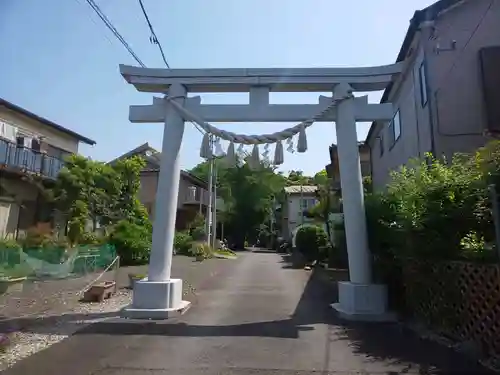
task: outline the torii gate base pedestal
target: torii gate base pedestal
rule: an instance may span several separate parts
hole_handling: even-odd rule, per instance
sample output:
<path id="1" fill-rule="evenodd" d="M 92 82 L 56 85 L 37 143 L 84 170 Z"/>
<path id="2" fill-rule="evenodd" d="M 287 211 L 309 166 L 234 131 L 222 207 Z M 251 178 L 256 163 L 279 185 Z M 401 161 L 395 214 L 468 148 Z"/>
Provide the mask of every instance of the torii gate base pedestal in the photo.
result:
<path id="1" fill-rule="evenodd" d="M 395 321 L 397 318 L 396 314 L 387 310 L 387 289 L 385 285 L 379 284 L 360 284 L 349 282 L 338 282 L 338 292 L 339 302 L 331 304 L 331 307 L 336 310 L 339 316 L 344 319 L 354 321 L 386 322 L 391 321 Z"/>
<path id="2" fill-rule="evenodd" d="M 148 278 L 135 282 L 134 286 L 133 301 L 131 305 L 124 308 L 121 315 L 124 317 L 134 319 L 158 319 L 156 320 L 166 319 L 180 315 L 186 312 L 192 304 L 188 301 L 182 300 L 183 293 L 183 284 L 181 279 L 171 279 L 167 281 L 149 281 Z"/>

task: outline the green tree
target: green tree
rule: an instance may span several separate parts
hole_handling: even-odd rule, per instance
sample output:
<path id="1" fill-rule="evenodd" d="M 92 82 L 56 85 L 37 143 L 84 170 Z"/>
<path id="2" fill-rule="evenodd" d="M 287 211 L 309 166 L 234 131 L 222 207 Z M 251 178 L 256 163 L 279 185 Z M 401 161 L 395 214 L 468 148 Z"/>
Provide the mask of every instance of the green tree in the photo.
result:
<path id="1" fill-rule="evenodd" d="M 314 183 L 313 178 L 304 175 L 302 171 L 296 170 L 291 170 L 286 178 L 287 182 L 287 186 L 300 185 L 313 185 Z"/>
<path id="2" fill-rule="evenodd" d="M 54 204 L 56 209 L 65 214 L 68 221 L 70 239 L 74 242 L 78 241 L 85 228 L 86 224 L 90 219 L 95 225 L 98 221 L 103 225 L 115 224 L 121 220 L 126 220 L 139 225 L 150 225 L 147 213 L 137 197 L 140 184 L 139 174 L 144 165 L 143 159 L 137 157 L 119 161 L 114 165 L 109 165 L 105 163 L 94 161 L 79 155 L 72 155 L 66 159 L 66 164 L 59 174 L 53 187 L 45 192 Z"/>
<path id="3" fill-rule="evenodd" d="M 280 194 L 287 181 L 282 174 L 276 173 L 275 169 L 266 163 L 261 161 L 260 168 L 252 169 L 246 164 L 242 166 L 228 167 L 223 160 L 216 160 L 215 164 L 218 172 L 217 187 L 217 193 L 225 200 L 225 211 L 222 216 L 225 226 L 225 232 L 238 247 L 243 247 L 245 240 L 252 241 L 257 238 L 262 224 L 269 220 L 269 213 L 272 208 L 275 197 Z M 209 173 L 209 163 L 204 161 L 191 170 L 193 174 L 206 181 Z"/>

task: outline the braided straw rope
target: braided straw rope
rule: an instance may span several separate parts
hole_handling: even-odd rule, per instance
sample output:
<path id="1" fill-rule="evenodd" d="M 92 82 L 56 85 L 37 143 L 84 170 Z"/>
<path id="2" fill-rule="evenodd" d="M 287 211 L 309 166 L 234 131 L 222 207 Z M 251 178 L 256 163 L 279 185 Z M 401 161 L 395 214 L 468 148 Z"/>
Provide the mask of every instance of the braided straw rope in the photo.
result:
<path id="1" fill-rule="evenodd" d="M 187 110 L 180 104 L 173 100 L 177 97 L 166 98 L 176 109 L 190 121 L 197 123 L 200 127 L 208 133 L 230 142 L 248 145 L 271 144 L 291 138 L 300 132 L 303 127 L 305 129 L 311 126 L 314 122 L 318 121 L 335 106 L 342 101 L 354 97 L 351 90 L 346 90 L 344 95 L 338 98 L 334 98 L 330 104 L 323 110 L 312 118 L 294 126 L 272 134 L 254 135 L 248 135 L 238 134 L 220 129 L 206 122 L 199 118 L 193 113 Z"/>

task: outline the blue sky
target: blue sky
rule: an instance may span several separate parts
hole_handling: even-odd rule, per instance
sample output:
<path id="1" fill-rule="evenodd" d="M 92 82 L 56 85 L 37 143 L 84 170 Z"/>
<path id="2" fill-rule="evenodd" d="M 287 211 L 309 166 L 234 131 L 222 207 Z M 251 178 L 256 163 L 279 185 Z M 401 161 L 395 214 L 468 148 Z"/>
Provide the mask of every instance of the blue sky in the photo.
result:
<path id="1" fill-rule="evenodd" d="M 172 68 L 275 67 L 342 67 L 390 64 L 394 62 L 414 11 L 431 4 L 432 0 L 306 0 L 143 0 Z M 0 5 L 0 96 L 25 108 L 97 141 L 96 147 L 81 146 L 82 153 L 95 159 L 107 161 L 145 142 L 160 150 L 163 124 L 131 124 L 128 120 L 128 106 L 132 104 L 149 104 L 152 100 L 152 94 L 139 93 L 119 75 L 118 64 L 138 65 L 108 30 L 84 0 L 1 0 Z M 96 2 L 148 67 L 164 67 L 158 49 L 148 41 L 150 34 L 137 0 L 97 0 Z M 309 151 L 305 154 L 286 154 L 282 170 L 299 169 L 311 175 L 329 163 L 328 146 L 336 140 L 334 124 L 318 123 L 308 129 Z M 187 123 L 182 150 L 182 168 L 191 168 L 199 162 L 199 147 L 202 135 Z M 220 124 L 221 128 L 245 134 L 269 133 L 288 127 L 286 123 L 270 124 Z M 297 94 L 272 94 L 271 101 L 275 103 L 317 103 L 317 94 Z M 207 103 L 244 103 L 247 99 L 243 94 L 205 95 L 202 100 Z M 365 139 L 369 124 L 359 123 L 357 127 L 359 140 Z M 370 101 L 379 102 L 381 93 L 371 93 Z"/>

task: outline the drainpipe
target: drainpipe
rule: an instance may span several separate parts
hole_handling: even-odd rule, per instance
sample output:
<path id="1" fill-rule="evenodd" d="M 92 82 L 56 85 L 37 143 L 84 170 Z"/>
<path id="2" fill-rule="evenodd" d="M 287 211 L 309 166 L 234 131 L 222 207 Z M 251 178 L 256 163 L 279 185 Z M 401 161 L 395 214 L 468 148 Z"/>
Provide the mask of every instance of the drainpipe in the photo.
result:
<path id="1" fill-rule="evenodd" d="M 428 50 L 428 43 L 422 42 L 423 57 L 423 61 L 425 76 L 425 87 L 428 101 L 429 123 L 430 128 L 431 132 L 431 152 L 434 157 L 437 157 L 436 151 L 435 140 L 435 124 L 433 115 L 434 111 L 434 104 L 433 100 L 434 98 L 432 86 L 429 77 L 429 72 L 430 72 L 428 60 L 429 51 Z M 424 21 L 420 23 L 419 29 L 420 29 L 422 35 L 421 39 L 422 41 L 429 40 L 430 35 L 429 31 L 433 28 L 435 23 L 432 21 L 427 20 L 428 16 L 429 15 L 425 15 Z"/>

